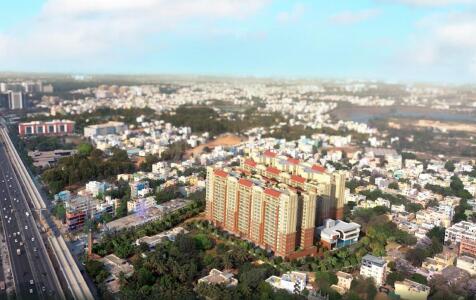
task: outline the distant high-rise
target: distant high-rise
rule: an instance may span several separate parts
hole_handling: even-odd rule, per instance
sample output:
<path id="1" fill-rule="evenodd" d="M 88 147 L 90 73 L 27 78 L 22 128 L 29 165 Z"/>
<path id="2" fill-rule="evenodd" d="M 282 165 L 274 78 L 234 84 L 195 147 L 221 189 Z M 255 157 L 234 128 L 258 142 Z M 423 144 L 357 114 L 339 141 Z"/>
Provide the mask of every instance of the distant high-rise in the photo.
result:
<path id="1" fill-rule="evenodd" d="M 4 110 L 8 110 L 9 108 L 9 94 L 7 93 L 0 93 L 0 111 Z"/>
<path id="2" fill-rule="evenodd" d="M 9 92 L 9 109 L 12 110 L 17 110 L 24 109 L 26 105 L 25 104 L 25 98 L 22 92 L 11 92 L 13 91 Z"/>

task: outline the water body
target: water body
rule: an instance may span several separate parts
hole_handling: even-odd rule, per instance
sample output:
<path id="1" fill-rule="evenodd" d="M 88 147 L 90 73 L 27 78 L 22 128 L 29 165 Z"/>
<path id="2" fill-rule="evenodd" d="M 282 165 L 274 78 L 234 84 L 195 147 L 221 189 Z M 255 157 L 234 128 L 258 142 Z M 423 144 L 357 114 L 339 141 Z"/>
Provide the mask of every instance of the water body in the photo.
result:
<path id="1" fill-rule="evenodd" d="M 467 122 L 476 123 L 476 114 L 475 110 L 471 113 L 450 111 L 451 110 L 441 110 L 422 107 L 401 106 L 383 107 L 357 106 L 352 106 L 348 107 L 339 107 L 332 112 L 331 114 L 338 119 L 366 123 L 374 119 L 399 118 L 403 118 L 424 119 L 455 122 Z"/>

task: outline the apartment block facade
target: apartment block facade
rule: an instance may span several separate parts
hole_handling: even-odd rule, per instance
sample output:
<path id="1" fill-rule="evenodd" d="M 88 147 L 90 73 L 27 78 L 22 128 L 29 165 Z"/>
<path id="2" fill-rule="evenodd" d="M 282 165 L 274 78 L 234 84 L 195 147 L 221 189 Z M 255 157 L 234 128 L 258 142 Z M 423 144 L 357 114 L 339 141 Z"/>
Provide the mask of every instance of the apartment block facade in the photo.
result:
<path id="1" fill-rule="evenodd" d="M 25 123 L 19 123 L 18 128 L 19 135 L 23 136 L 32 135 L 65 135 L 72 134 L 74 131 L 75 122 L 68 120 L 53 120 L 45 122 L 41 121 L 36 121 Z"/>
<path id="2" fill-rule="evenodd" d="M 317 216 L 320 215 L 322 219 L 329 214 L 336 218 L 337 204 L 333 204 L 328 200 L 319 208 L 321 197 L 328 197 L 318 187 L 318 182 L 305 178 L 297 173 L 293 174 L 293 168 L 297 168 L 298 162 L 281 170 L 274 166 L 271 158 L 265 157 L 262 161 L 270 165 L 268 166 L 257 162 L 251 158 L 243 160 L 240 168 L 229 169 L 215 169 L 211 167 L 207 167 L 206 210 L 207 218 L 216 226 L 252 242 L 265 249 L 273 251 L 277 256 L 286 257 L 293 257 L 297 252 L 310 254 L 316 249 L 314 245 L 316 224 L 318 224 Z M 337 201 L 334 196 L 333 201 Z M 324 214 L 320 210 L 325 210 Z"/>

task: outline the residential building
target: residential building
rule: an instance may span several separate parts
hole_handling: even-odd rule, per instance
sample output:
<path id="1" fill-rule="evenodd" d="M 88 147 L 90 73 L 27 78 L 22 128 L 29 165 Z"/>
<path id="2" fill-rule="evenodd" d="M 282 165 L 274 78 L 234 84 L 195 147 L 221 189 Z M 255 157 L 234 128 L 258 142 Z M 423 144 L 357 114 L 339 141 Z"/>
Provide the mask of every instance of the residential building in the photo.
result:
<path id="1" fill-rule="evenodd" d="M 472 239 L 467 237 L 468 236 L 463 236 L 462 235 L 460 244 L 459 253 L 460 255 L 464 254 L 476 257 L 476 239 Z"/>
<path id="2" fill-rule="evenodd" d="M 212 269 L 207 276 L 203 277 L 198 280 L 198 284 L 202 283 L 209 284 L 220 284 L 224 285 L 228 287 L 232 287 L 237 286 L 238 282 L 239 281 L 233 277 L 235 276 L 231 273 L 226 272 L 217 270 L 218 269 Z"/>
<path id="3" fill-rule="evenodd" d="M 456 244 L 460 243 L 464 238 L 468 242 L 476 242 L 476 224 L 472 222 L 464 221 L 460 221 L 462 222 L 457 223 L 446 229 L 445 234 L 445 242 L 450 242 Z"/>
<path id="4" fill-rule="evenodd" d="M 134 198 L 127 202 L 127 207 L 128 213 L 139 212 L 137 213 L 142 213 L 146 211 L 152 207 L 156 207 L 157 203 L 155 197 L 151 196 L 149 197 L 141 198 Z"/>
<path id="5" fill-rule="evenodd" d="M 71 199 L 71 192 L 67 190 L 65 190 L 60 192 L 54 196 L 55 201 L 67 201 Z"/>
<path id="6" fill-rule="evenodd" d="M 439 253 L 441 254 L 437 254 L 432 258 L 428 257 L 424 260 L 421 267 L 431 274 L 436 273 L 440 273 L 441 271 L 449 266 L 453 266 L 454 265 L 455 255 L 450 253 Z"/>
<path id="7" fill-rule="evenodd" d="M 105 194 L 104 193 L 106 189 L 106 183 L 102 182 L 95 181 L 91 181 L 86 184 L 86 189 L 91 195 L 95 197 L 101 194 Z"/>
<path id="8" fill-rule="evenodd" d="M 352 275 L 341 271 L 337 271 L 336 274 L 338 281 L 337 285 L 331 285 L 331 288 L 335 290 L 340 294 L 342 295 L 349 291 L 352 283 L 353 277 Z"/>
<path id="9" fill-rule="evenodd" d="M 316 225 L 322 225 L 324 220 L 328 218 L 342 219 L 345 200 L 345 186 L 346 176 L 344 172 L 330 172 L 320 165 L 307 163 L 291 157 L 279 155 L 273 151 L 267 150 L 267 151 L 256 153 L 252 153 L 249 158 L 242 160 L 241 167 L 245 170 L 256 173 L 260 175 L 279 182 L 285 183 L 295 188 L 301 189 L 310 193 L 316 194 L 318 201 L 316 208 L 320 207 L 316 213 Z"/>
<path id="10" fill-rule="evenodd" d="M 122 122 L 120 122 L 110 121 L 110 122 L 102 124 L 91 125 L 84 128 L 84 136 L 88 138 L 94 137 L 97 136 L 103 136 L 111 134 L 120 134 L 124 133 L 127 129 L 127 125 Z"/>
<path id="11" fill-rule="evenodd" d="M 75 122 L 68 120 L 53 120 L 51 121 L 35 121 L 24 123 L 19 123 L 18 127 L 18 131 L 20 136 L 34 135 L 65 135 L 72 134 L 74 131 Z"/>
<path id="12" fill-rule="evenodd" d="M 219 169 L 208 167 L 207 172 L 206 205 L 206 211 L 207 217 L 214 225 L 253 242 L 263 248 L 272 251 L 278 256 L 287 257 L 296 252 L 297 247 L 307 252 L 306 256 L 315 252 L 314 239 L 316 203 L 316 195 L 285 184 L 276 184 L 262 176 L 261 179 L 250 176 L 236 169 L 229 172 Z"/>
<path id="13" fill-rule="evenodd" d="M 284 274 L 280 277 L 276 276 L 271 276 L 265 281 L 268 283 L 275 289 L 281 289 L 285 290 L 290 293 L 295 293 L 297 294 L 301 292 L 306 288 L 307 282 L 307 274 L 303 272 L 292 271 Z"/>
<path id="14" fill-rule="evenodd" d="M 93 205 L 91 197 L 80 196 L 76 196 L 65 202 L 66 216 L 66 222 L 68 230 L 72 231 L 81 229 L 86 221 L 89 217 L 89 213 L 91 213 Z"/>
<path id="15" fill-rule="evenodd" d="M 148 236 L 142 237 L 136 240 L 136 242 L 135 242 L 137 246 L 141 245 L 143 243 L 147 244 L 150 250 L 155 249 L 155 245 L 162 243 L 164 240 L 175 241 L 176 236 L 180 234 L 185 234 L 189 232 L 182 227 L 176 227 L 172 229 L 164 232 L 159 233 L 153 236 Z"/>
<path id="16" fill-rule="evenodd" d="M 136 198 L 140 196 L 140 191 L 145 190 L 149 190 L 149 182 L 147 181 L 134 181 L 129 183 L 131 191 L 131 198 Z"/>
<path id="17" fill-rule="evenodd" d="M 380 286 L 385 283 L 386 274 L 387 270 L 387 263 L 383 258 L 374 256 L 369 254 L 367 254 L 362 258 L 361 262 L 360 275 L 367 278 L 373 278 L 377 286 Z"/>
<path id="18" fill-rule="evenodd" d="M 425 300 L 429 297 L 430 289 L 427 285 L 422 284 L 406 279 L 402 281 L 396 281 L 394 285 L 395 287 L 395 293 L 400 296 L 400 299 L 407 300 Z"/>
<path id="19" fill-rule="evenodd" d="M 468 256 L 463 256 L 465 255 L 458 257 L 456 261 L 456 267 L 463 270 L 468 272 L 471 275 L 476 275 L 476 258 L 475 258 Z"/>
<path id="20" fill-rule="evenodd" d="M 339 220 L 328 219 L 324 221 L 324 225 L 317 228 L 318 234 L 320 238 L 320 243 L 326 248 L 330 250 L 335 248 L 339 248 L 347 246 L 356 243 L 358 240 L 361 226 L 358 224 L 353 222 L 349 223 Z"/>

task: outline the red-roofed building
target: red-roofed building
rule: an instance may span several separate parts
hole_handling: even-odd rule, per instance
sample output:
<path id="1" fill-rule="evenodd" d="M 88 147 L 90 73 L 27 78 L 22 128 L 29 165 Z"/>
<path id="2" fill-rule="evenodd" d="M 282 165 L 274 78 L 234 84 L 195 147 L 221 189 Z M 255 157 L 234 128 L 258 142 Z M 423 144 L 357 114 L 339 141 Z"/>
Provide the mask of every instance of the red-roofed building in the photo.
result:
<path id="1" fill-rule="evenodd" d="M 266 168 L 266 172 L 267 172 L 273 175 L 277 175 L 276 176 L 280 174 L 280 170 L 275 167 L 270 167 L 272 166 Z"/>
<path id="2" fill-rule="evenodd" d="M 315 164 L 315 165 L 312 166 L 312 170 L 315 171 L 323 173 L 326 171 L 326 167 L 325 169 L 323 166 Z"/>
<path id="3" fill-rule="evenodd" d="M 265 157 L 274 158 L 277 156 L 277 153 L 274 152 L 270 150 L 266 150 L 263 154 Z"/>
<path id="4" fill-rule="evenodd" d="M 221 177 L 225 177 L 225 179 L 228 175 L 228 173 L 220 169 L 218 169 L 214 171 L 214 174 Z"/>
<path id="5" fill-rule="evenodd" d="M 257 164 L 254 160 L 250 159 L 246 159 L 244 163 L 246 165 L 254 168 L 254 166 L 255 168 Z"/>
<path id="6" fill-rule="evenodd" d="M 253 184 L 251 180 L 247 180 L 247 179 L 242 178 L 237 182 L 242 185 L 248 187 L 248 188 L 253 186 Z"/>
<path id="7" fill-rule="evenodd" d="M 287 159 L 288 163 L 295 165 L 296 165 L 300 164 L 300 160 L 299 159 L 291 158 L 293 157 L 288 157 Z"/>
<path id="8" fill-rule="evenodd" d="M 281 194 L 282 193 L 278 191 L 270 188 L 266 188 L 268 189 L 265 189 L 264 193 L 275 198 L 279 198 L 279 197 Z"/>
<path id="9" fill-rule="evenodd" d="M 306 179 L 300 176 L 296 175 L 291 175 L 291 180 L 298 183 L 303 184 L 306 182 Z"/>

